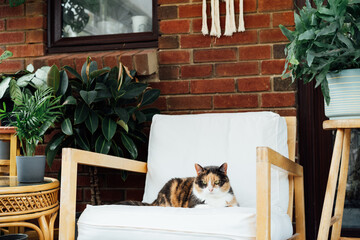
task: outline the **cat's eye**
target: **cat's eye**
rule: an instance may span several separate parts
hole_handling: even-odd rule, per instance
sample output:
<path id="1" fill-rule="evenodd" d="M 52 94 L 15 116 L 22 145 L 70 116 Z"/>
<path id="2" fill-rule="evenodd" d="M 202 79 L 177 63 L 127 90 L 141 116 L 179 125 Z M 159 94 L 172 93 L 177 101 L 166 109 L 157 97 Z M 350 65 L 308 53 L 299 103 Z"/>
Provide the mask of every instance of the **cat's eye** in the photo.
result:
<path id="1" fill-rule="evenodd" d="M 208 183 L 204 180 L 202 180 L 202 183 L 205 185 Z"/>
<path id="2" fill-rule="evenodd" d="M 214 183 L 215 185 L 219 185 L 220 183 L 219 179 L 218 181 L 217 179 Z"/>

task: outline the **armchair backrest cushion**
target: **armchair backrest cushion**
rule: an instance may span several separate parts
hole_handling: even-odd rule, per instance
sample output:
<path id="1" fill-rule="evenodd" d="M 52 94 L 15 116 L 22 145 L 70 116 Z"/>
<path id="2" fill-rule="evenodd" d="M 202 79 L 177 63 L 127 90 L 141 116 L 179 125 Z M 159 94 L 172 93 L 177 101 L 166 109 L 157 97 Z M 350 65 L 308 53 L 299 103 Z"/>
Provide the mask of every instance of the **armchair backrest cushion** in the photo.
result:
<path id="1" fill-rule="evenodd" d="M 216 165 L 220 166 L 224 162 L 228 162 L 228 175 L 236 197 L 241 207 L 256 207 L 256 147 L 261 146 L 269 147 L 283 155 L 288 157 L 287 134 L 286 121 L 277 114 L 270 112 L 255 112 L 253 113 L 229 113 L 185 115 L 155 115 L 152 122 L 150 134 L 148 157 L 148 170 L 143 201 L 150 203 L 156 199 L 158 193 L 167 181 L 175 177 L 192 177 L 196 175 L 194 164 L 198 163 L 203 166 Z M 271 174 L 271 199 L 272 209 L 287 212 L 289 196 L 289 186 L 287 174 L 272 167 Z"/>

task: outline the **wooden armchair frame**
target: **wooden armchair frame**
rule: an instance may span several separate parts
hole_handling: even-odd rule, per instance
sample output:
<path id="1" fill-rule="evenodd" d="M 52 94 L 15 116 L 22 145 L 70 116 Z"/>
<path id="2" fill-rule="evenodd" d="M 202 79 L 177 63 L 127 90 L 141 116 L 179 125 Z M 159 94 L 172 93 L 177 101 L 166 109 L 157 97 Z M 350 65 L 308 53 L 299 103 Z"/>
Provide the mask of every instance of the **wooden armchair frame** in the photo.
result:
<path id="1" fill-rule="evenodd" d="M 278 167 L 289 173 L 289 199 L 288 214 L 292 220 L 294 206 L 294 192 L 295 194 L 295 210 L 296 232 L 291 238 L 305 240 L 305 224 L 304 201 L 303 174 L 303 168 L 295 162 L 296 130 L 296 117 L 285 117 L 287 123 L 288 133 L 289 159 L 267 147 L 257 147 L 257 154 L 257 238 L 259 240 L 271 240 L 271 188 L 271 165 Z M 143 162 L 80 150 L 68 148 L 64 148 L 62 152 L 62 164 L 60 210 L 60 217 L 59 240 L 73 240 L 75 237 L 75 223 L 77 175 L 78 164 L 118 169 L 143 173 L 147 173 L 147 164 Z"/>

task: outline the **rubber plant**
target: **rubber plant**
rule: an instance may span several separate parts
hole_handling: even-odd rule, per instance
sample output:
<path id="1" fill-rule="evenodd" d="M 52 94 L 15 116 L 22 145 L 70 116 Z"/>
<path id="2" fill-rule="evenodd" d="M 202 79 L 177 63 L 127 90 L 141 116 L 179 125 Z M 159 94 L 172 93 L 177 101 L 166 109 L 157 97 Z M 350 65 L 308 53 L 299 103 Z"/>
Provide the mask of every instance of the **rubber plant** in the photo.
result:
<path id="1" fill-rule="evenodd" d="M 98 69 L 97 63 L 88 58 L 82 67 L 81 73 L 70 67 L 65 65 L 60 72 L 54 65 L 48 73 L 53 75 L 53 85 L 62 85 L 63 93 L 61 91 L 63 108 L 63 118 L 61 124 L 61 131 L 53 136 L 46 148 L 47 161 L 50 167 L 54 158 L 60 149 L 64 147 L 71 147 L 105 154 L 109 154 L 122 157 L 125 156 L 134 159 L 138 157 L 137 143 L 147 141 L 147 137 L 143 132 L 145 122 L 151 121 L 153 115 L 160 111 L 153 108 L 144 108 L 155 101 L 160 96 L 160 91 L 156 89 L 152 89 L 145 83 L 140 83 L 136 77 L 136 71 L 130 71 L 120 63 L 119 67 Z M 91 168 L 90 172 L 92 188 L 92 204 L 101 204 L 97 183 L 96 168 Z M 69 80 L 69 79 L 66 70 L 76 78 Z"/>

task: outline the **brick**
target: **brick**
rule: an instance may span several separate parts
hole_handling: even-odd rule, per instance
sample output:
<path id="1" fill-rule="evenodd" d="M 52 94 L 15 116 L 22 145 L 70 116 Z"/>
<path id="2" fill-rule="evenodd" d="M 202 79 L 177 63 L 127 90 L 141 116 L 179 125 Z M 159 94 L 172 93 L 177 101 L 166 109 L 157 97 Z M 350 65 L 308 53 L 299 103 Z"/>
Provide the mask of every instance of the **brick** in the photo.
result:
<path id="1" fill-rule="evenodd" d="M 281 24 L 285 26 L 293 26 L 295 25 L 294 20 L 294 13 L 292 10 L 291 12 L 287 12 L 273 13 L 273 26 L 275 27 L 280 25 L 278 24 Z"/>
<path id="2" fill-rule="evenodd" d="M 44 144 L 40 144 L 36 147 L 35 151 L 35 155 L 45 155 L 45 151 L 46 145 Z"/>
<path id="3" fill-rule="evenodd" d="M 286 41 L 287 41 L 287 39 L 282 33 L 280 29 L 263 29 L 265 30 L 260 30 L 259 38 L 261 43 L 277 42 Z"/>
<path id="4" fill-rule="evenodd" d="M 233 95 L 215 95 L 214 98 L 214 108 L 217 109 L 240 108 L 253 108 L 258 107 L 258 96 L 256 95 L 237 95 L 231 94 Z"/>
<path id="5" fill-rule="evenodd" d="M 215 62 L 228 61 L 232 61 L 237 60 L 237 50 L 234 48 L 231 48 L 227 49 L 221 49 L 201 50 L 195 50 L 194 53 L 194 62 Z"/>
<path id="6" fill-rule="evenodd" d="M 160 66 L 159 69 L 159 79 L 162 80 L 174 80 L 179 79 L 180 73 L 180 67 L 176 66 Z"/>
<path id="7" fill-rule="evenodd" d="M 127 178 L 124 182 L 121 177 L 121 174 L 114 174 L 110 173 L 109 175 L 109 169 L 106 169 L 106 174 L 105 179 L 106 177 L 107 186 L 111 188 L 143 188 L 145 185 L 145 175 L 143 174 L 139 174 L 129 173 Z M 120 171 L 115 171 L 118 172 Z"/>
<path id="8" fill-rule="evenodd" d="M 255 12 L 257 9 L 257 2 L 259 1 L 255 0 L 244 0 L 243 4 L 244 8 L 244 12 Z M 236 2 L 235 0 L 235 11 L 238 12 L 240 11 L 237 10 L 239 5 L 237 0 Z"/>
<path id="9" fill-rule="evenodd" d="M 31 63 L 34 67 L 36 69 L 41 68 L 43 66 L 47 66 L 48 64 L 47 57 L 43 56 L 45 57 L 41 57 L 26 59 L 26 66 Z"/>
<path id="10" fill-rule="evenodd" d="M 0 44 L 6 44 L 19 43 L 23 43 L 25 40 L 25 34 L 22 32 L 3 32 L 5 33 L 0 33 Z"/>
<path id="11" fill-rule="evenodd" d="M 131 200 L 138 201 L 142 201 L 143 196 L 144 192 L 144 189 L 130 189 L 126 190 L 126 196 L 125 200 Z"/>
<path id="12" fill-rule="evenodd" d="M 35 31 L 30 31 L 26 32 L 26 43 L 42 43 L 46 42 L 46 35 L 44 30 L 33 30 Z"/>
<path id="13" fill-rule="evenodd" d="M 108 54 L 104 56 L 103 57 L 103 61 L 105 66 L 112 67 L 118 66 L 119 64 L 119 59 L 123 52 L 121 51 L 115 51 L 114 53 Z"/>
<path id="14" fill-rule="evenodd" d="M 190 63 L 190 52 L 186 50 L 180 50 L 178 51 L 163 51 L 159 52 L 159 63 L 162 64 L 173 64 Z"/>
<path id="15" fill-rule="evenodd" d="M 160 36 L 158 39 L 158 45 L 159 49 L 171 49 L 178 48 L 179 46 L 179 40 L 177 36 Z"/>
<path id="16" fill-rule="evenodd" d="M 271 58 L 271 46 L 269 45 L 258 45 L 254 46 L 251 46 L 239 47 L 239 59 L 242 60 L 256 60 L 267 59 Z"/>
<path id="17" fill-rule="evenodd" d="M 168 97 L 167 102 L 169 110 L 190 110 L 207 109 L 211 109 L 212 105 L 212 97 L 210 96 L 183 96 L 179 97 Z"/>
<path id="18" fill-rule="evenodd" d="M 251 43 L 257 43 L 257 31 L 253 30 L 249 30 L 241 33 L 234 33 L 234 35 L 230 37 L 226 37 L 216 38 L 213 39 L 214 43 L 213 42 L 214 46 L 231 45 L 235 45 Z"/>
<path id="19" fill-rule="evenodd" d="M 86 62 L 87 58 L 89 55 L 89 53 L 81 53 L 79 54 L 73 54 L 73 56 L 75 64 L 75 68 L 78 73 L 81 73 L 82 67 L 85 62 Z"/>
<path id="20" fill-rule="evenodd" d="M 195 33 L 201 33 L 202 27 L 202 18 L 195 18 L 197 19 L 192 19 L 192 32 Z M 210 32 L 211 26 L 211 18 L 208 18 L 207 21 L 207 25 Z M 223 22 L 220 23 L 223 24 Z M 209 14 L 208 16 L 210 16 Z"/>
<path id="21" fill-rule="evenodd" d="M 295 93 L 266 93 L 261 95 L 263 96 L 261 97 L 262 101 L 261 107 L 287 107 L 294 106 L 295 104 Z"/>
<path id="22" fill-rule="evenodd" d="M 171 34 L 188 33 L 190 30 L 190 20 L 168 20 L 164 21 L 160 21 L 160 28 L 159 26 L 160 33 L 165 34 Z"/>
<path id="23" fill-rule="evenodd" d="M 7 47 L 7 50 L 11 51 L 13 53 L 13 57 L 26 57 L 43 56 L 45 53 L 45 48 L 44 44 L 30 44 L 26 45 L 19 45 L 11 46 L 11 45 Z"/>
<path id="24" fill-rule="evenodd" d="M 297 116 L 297 110 L 295 108 L 292 108 L 288 109 L 276 109 L 271 111 L 273 111 L 281 116 Z"/>
<path id="25" fill-rule="evenodd" d="M 166 111 L 167 109 L 167 107 L 166 98 L 162 96 L 161 96 L 152 104 L 148 106 L 151 107 L 159 109 L 161 111 Z"/>
<path id="26" fill-rule="evenodd" d="M 117 199 L 123 199 L 125 194 L 123 189 L 102 189 L 101 192 L 101 197 L 102 201 L 117 201 Z"/>
<path id="27" fill-rule="evenodd" d="M 157 50 L 155 49 L 146 49 L 134 55 L 134 64 L 138 75 L 150 75 L 156 72 L 158 68 L 157 55 Z"/>
<path id="28" fill-rule="evenodd" d="M 158 8 L 158 19 L 163 20 L 170 19 L 174 19 L 178 18 L 178 10 L 177 12 L 178 7 L 176 6 L 161 6 L 159 7 Z"/>
<path id="29" fill-rule="evenodd" d="M 274 91 L 295 91 L 296 89 L 296 82 L 293 83 L 291 78 L 282 79 L 281 77 L 276 77 L 273 79 L 274 85 Z"/>
<path id="30" fill-rule="evenodd" d="M 246 29 L 257 28 L 261 28 L 270 27 L 270 14 L 252 14 L 250 15 L 245 15 L 244 18 L 245 25 Z"/>
<path id="31" fill-rule="evenodd" d="M 254 77 L 252 78 L 241 78 L 237 80 L 237 87 L 239 92 L 252 92 L 263 91 L 267 91 L 271 90 L 270 79 L 269 77 Z"/>
<path id="32" fill-rule="evenodd" d="M 273 45 L 273 54 L 275 59 L 279 59 L 286 58 L 285 51 L 284 52 L 286 45 L 287 44 L 277 44 Z"/>
<path id="33" fill-rule="evenodd" d="M 160 89 L 162 95 L 177 94 L 182 94 L 189 93 L 189 82 L 187 81 L 163 81 L 159 82 L 152 82 L 151 81 L 150 86 L 157 89 Z"/>
<path id="34" fill-rule="evenodd" d="M 29 2 L 27 3 L 26 4 L 26 16 L 42 15 L 46 15 L 46 4 L 43 2 Z"/>
<path id="35" fill-rule="evenodd" d="M 209 77 L 212 76 L 213 69 L 212 65 L 190 65 L 188 66 L 182 66 L 181 69 L 181 76 L 183 79 L 186 78 L 205 77 Z"/>
<path id="36" fill-rule="evenodd" d="M 65 57 L 61 59 L 61 66 L 65 66 L 66 65 L 71 67 L 75 69 L 75 63 L 73 55 L 69 55 L 68 57 Z M 67 72 L 69 77 L 72 78 L 74 77 L 68 72 Z"/>
<path id="37" fill-rule="evenodd" d="M 266 11 L 283 10 L 290 10 L 294 9 L 293 1 L 291 0 L 261 0 L 259 1 L 258 2 L 258 11 L 263 12 L 261 11 Z"/>
<path id="38" fill-rule="evenodd" d="M 195 80 L 191 81 L 191 93 L 196 93 L 194 94 L 203 93 L 217 93 L 234 92 L 235 90 L 235 83 L 234 79 L 213 79 L 209 80 Z"/>
<path id="39" fill-rule="evenodd" d="M 157 0 L 158 4 L 169 4 L 184 3 L 188 3 L 191 1 L 189 0 L 158 0 L 158 2 Z"/>
<path id="40" fill-rule="evenodd" d="M 2 5 L 4 6 L 0 6 L 0 16 L 1 18 L 14 17 L 23 16 L 24 14 L 24 5 L 22 5 L 15 7 L 11 7 L 8 5 Z"/>
<path id="41" fill-rule="evenodd" d="M 46 18 L 42 16 L 38 16 L 36 17 L 16 18 L 7 20 L 7 30 L 13 30 L 32 29 L 41 29 L 45 27 L 46 25 Z"/>
<path id="42" fill-rule="evenodd" d="M 133 56 L 141 50 L 129 50 L 131 51 L 126 51 L 120 56 L 120 60 L 123 64 L 123 65 L 127 67 L 131 70 L 132 69 L 134 69 L 133 60 Z"/>
<path id="43" fill-rule="evenodd" d="M 262 74 L 280 74 L 283 72 L 285 64 L 285 60 L 265 60 L 267 61 L 263 61 L 261 65 L 261 70 Z"/>
<path id="44" fill-rule="evenodd" d="M 259 73 L 258 64 L 257 62 L 240 62 L 238 63 L 231 63 L 217 64 L 216 67 L 216 76 L 234 76 L 251 75 L 255 75 Z"/>
<path id="45" fill-rule="evenodd" d="M 183 48 L 193 48 L 206 47 L 210 47 L 212 41 L 210 36 L 205 36 L 198 34 L 200 35 L 185 35 L 181 36 L 180 41 L 180 47 Z"/>
<path id="46" fill-rule="evenodd" d="M 192 4 L 190 5 L 181 5 L 177 8 L 179 8 L 179 18 L 188 18 L 201 17 L 202 15 L 202 4 Z"/>
<path id="47" fill-rule="evenodd" d="M 5 20 L 0 20 L 0 31 L 4 31 L 5 29 Z"/>
<path id="48" fill-rule="evenodd" d="M 90 186 L 90 177 L 87 175 L 79 175 L 77 178 L 77 186 L 83 187 Z"/>

